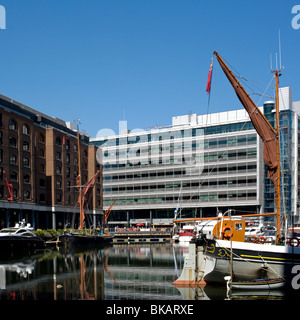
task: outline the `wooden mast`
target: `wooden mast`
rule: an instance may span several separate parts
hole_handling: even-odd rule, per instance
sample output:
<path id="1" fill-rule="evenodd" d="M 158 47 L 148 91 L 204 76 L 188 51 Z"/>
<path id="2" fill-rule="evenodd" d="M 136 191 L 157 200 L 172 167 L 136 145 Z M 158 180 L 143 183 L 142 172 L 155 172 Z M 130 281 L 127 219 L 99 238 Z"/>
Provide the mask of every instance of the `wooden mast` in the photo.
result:
<path id="1" fill-rule="evenodd" d="M 275 102 L 276 108 L 276 124 L 275 128 L 276 134 L 276 138 L 277 160 L 278 165 L 277 172 L 277 177 L 276 186 L 277 190 L 276 195 L 277 193 L 276 200 L 276 221 L 277 237 L 276 242 L 278 243 L 280 235 L 281 225 L 281 185 L 280 158 L 280 127 L 279 106 L 279 82 L 280 70 L 277 70 L 273 71 L 275 75 L 276 93 L 276 98 Z"/>
<path id="2" fill-rule="evenodd" d="M 280 131 L 279 108 L 279 82 L 280 70 L 271 71 L 275 74 L 276 90 L 276 118 L 275 120 L 276 124 L 274 129 L 269 122 L 258 108 L 226 64 L 216 51 L 214 52 L 224 72 L 231 83 L 237 95 L 244 107 L 247 111 L 256 130 L 263 140 L 264 147 L 264 151 L 269 148 L 267 158 L 263 157 L 268 168 L 268 175 L 274 183 L 275 191 L 276 216 L 277 238 L 277 244 L 279 240 L 281 231 L 281 196 L 280 161 Z M 271 141 L 272 145 L 268 145 Z M 275 160 L 277 164 L 273 164 Z M 268 133 L 269 131 L 273 134 Z"/>
<path id="3" fill-rule="evenodd" d="M 80 145 L 80 141 L 79 126 L 79 122 L 77 125 L 77 133 L 78 151 L 78 171 L 77 184 L 79 188 L 79 199 L 78 199 L 80 211 L 80 219 L 79 230 L 82 230 L 83 228 L 83 210 L 82 191 L 82 187 L 81 168 L 81 160 Z"/>

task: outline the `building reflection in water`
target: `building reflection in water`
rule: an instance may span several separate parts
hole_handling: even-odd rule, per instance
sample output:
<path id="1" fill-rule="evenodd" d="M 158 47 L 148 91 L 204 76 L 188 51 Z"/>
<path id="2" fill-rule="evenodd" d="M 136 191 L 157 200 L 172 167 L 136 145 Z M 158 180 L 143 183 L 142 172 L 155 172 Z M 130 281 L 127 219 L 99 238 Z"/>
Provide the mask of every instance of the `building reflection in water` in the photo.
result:
<path id="1" fill-rule="evenodd" d="M 130 300 L 137 299 L 162 299 L 167 300 L 182 299 L 180 292 L 171 284 L 177 279 L 178 275 L 183 266 L 185 248 L 174 247 L 170 244 L 158 244 L 156 245 L 128 245 L 120 245 L 99 249 L 88 250 L 80 252 L 70 251 L 66 252 L 54 250 L 29 257 L 0 259 L 0 300 L 95 300 L 126 299 Z"/>

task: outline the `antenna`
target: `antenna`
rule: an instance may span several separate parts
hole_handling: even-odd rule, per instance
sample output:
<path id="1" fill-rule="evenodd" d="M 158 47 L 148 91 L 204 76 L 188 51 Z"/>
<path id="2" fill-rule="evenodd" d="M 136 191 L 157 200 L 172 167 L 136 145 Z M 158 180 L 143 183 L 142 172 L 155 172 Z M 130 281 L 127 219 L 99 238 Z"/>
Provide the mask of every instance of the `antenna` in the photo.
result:
<path id="1" fill-rule="evenodd" d="M 280 28 L 278 32 L 279 32 L 279 67 L 281 71 L 281 66 L 282 68 L 281 63 L 281 41 L 280 32 Z"/>
<path id="2" fill-rule="evenodd" d="M 270 52 L 270 64 L 271 72 L 273 70 L 272 63 L 272 54 Z"/>

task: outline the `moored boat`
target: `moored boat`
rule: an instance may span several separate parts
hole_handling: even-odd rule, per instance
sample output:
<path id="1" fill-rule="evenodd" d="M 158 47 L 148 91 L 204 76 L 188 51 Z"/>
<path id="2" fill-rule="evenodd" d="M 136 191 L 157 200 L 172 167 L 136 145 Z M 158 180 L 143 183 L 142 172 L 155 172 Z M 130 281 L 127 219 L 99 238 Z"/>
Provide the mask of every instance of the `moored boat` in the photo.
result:
<path id="1" fill-rule="evenodd" d="M 258 108 L 234 75 L 217 52 L 214 52 L 223 70 L 242 104 L 248 113 L 252 123 L 263 143 L 263 156 L 268 176 L 274 183 L 276 212 L 265 215 L 276 215 L 276 225 L 272 231 L 275 235 L 267 235 L 270 241 L 263 235 L 255 236 L 255 241 L 251 242 L 251 234 L 249 238 L 250 242 L 245 242 L 245 222 L 235 222 L 231 220 L 236 217 L 231 216 L 226 222 L 223 218 L 219 223 L 219 231 L 215 229 L 209 238 L 202 235 L 195 242 L 190 244 L 190 251 L 189 256 L 185 261 L 185 265 L 182 274 L 174 284 L 187 284 L 205 282 L 225 282 L 224 277 L 229 275 L 235 282 L 246 281 L 262 278 L 266 280 L 281 278 L 291 281 L 295 275 L 293 271 L 294 266 L 300 264 L 300 242 L 295 232 L 297 228 L 292 228 L 288 231 L 293 231 L 289 239 L 284 238 L 287 230 L 285 226 L 288 222 L 286 218 L 289 214 L 281 212 L 281 185 L 280 162 L 280 144 L 278 84 L 278 79 L 281 74 L 280 70 L 274 70 L 276 86 L 276 101 L 275 105 L 276 115 L 275 121 L 276 127 L 274 128 Z M 258 217 L 265 214 L 254 214 Z M 189 272 L 191 268 L 194 272 Z"/>
<path id="2" fill-rule="evenodd" d="M 63 235 L 59 238 L 63 248 L 67 248 L 67 249 L 74 246 L 94 246 L 92 247 L 99 246 L 104 246 L 108 245 L 112 242 L 113 236 L 104 234 L 102 236 L 101 234 L 97 235 L 91 235 L 73 234 L 69 234 L 69 233 Z"/>
<path id="3" fill-rule="evenodd" d="M 14 253 L 22 251 L 26 252 L 32 251 L 41 250 L 45 249 L 45 242 L 33 233 L 33 229 L 29 224 L 25 225 L 24 219 L 22 222 L 16 224 L 14 227 L 4 228 L 0 230 L 0 247 L 2 252 L 10 253 Z"/>
<path id="4" fill-rule="evenodd" d="M 250 281 L 246 281 L 230 282 L 229 285 L 232 289 L 245 290 L 265 290 L 276 289 L 284 287 L 285 283 L 285 280 L 281 278 L 278 278 L 274 279 L 257 279 Z"/>
<path id="5" fill-rule="evenodd" d="M 178 241 L 181 242 L 190 242 L 196 235 L 197 234 L 194 226 L 190 225 L 184 225 L 180 231 L 179 230 L 178 237 Z"/>

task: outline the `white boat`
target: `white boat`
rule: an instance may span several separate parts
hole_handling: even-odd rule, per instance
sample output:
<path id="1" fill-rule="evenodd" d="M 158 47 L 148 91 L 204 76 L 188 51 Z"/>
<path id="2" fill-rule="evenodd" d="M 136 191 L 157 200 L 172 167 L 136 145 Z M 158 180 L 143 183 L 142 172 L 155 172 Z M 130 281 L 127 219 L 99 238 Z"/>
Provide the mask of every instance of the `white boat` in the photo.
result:
<path id="1" fill-rule="evenodd" d="M 253 281 L 253 279 L 272 279 L 283 278 L 289 281 L 296 275 L 293 271 L 295 265 L 300 265 L 300 241 L 293 233 L 289 239 L 284 239 L 285 234 L 284 226 L 286 221 L 282 221 L 282 217 L 288 214 L 281 215 L 281 195 L 280 154 L 279 140 L 280 134 L 279 123 L 278 79 L 281 74 L 279 70 L 274 70 L 276 85 L 276 129 L 272 126 L 252 100 L 243 87 L 216 51 L 214 52 L 223 70 L 234 89 L 239 99 L 248 113 L 251 121 L 263 142 L 263 157 L 266 165 L 268 176 L 274 184 L 276 209 L 276 213 L 256 214 L 251 216 L 276 215 L 276 225 L 274 229 L 268 231 L 276 233 L 267 245 L 266 238 L 262 235 L 257 237 L 257 241 L 245 242 L 245 220 L 233 221 L 234 215 L 226 220 L 222 219 L 213 229 L 213 240 L 205 237 L 198 238 L 194 243 L 190 243 L 189 257 L 186 258 L 183 272 L 175 283 L 189 285 L 202 282 L 225 282 L 224 277 L 230 275 L 235 282 L 246 281 Z"/>
<path id="2" fill-rule="evenodd" d="M 45 242 L 33 233 L 33 229 L 30 224 L 26 225 L 24 219 L 22 222 L 18 223 L 13 227 L 8 228 L 4 228 L 0 230 L 0 243 L 1 251 L 9 253 L 22 252 L 33 251 L 45 248 Z"/>
<path id="3" fill-rule="evenodd" d="M 16 223 L 14 227 L 4 228 L 0 230 L 0 237 L 7 236 L 27 236 L 31 236 L 35 237 L 36 236 L 32 233 L 33 229 L 29 223 L 25 224 L 25 220 L 22 221 L 18 223 Z"/>
<path id="4" fill-rule="evenodd" d="M 180 231 L 179 230 L 178 237 L 178 241 L 181 242 L 189 242 L 194 238 L 195 238 L 197 234 L 196 231 L 195 226 L 191 225 L 184 225 Z"/>

